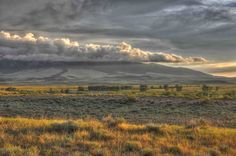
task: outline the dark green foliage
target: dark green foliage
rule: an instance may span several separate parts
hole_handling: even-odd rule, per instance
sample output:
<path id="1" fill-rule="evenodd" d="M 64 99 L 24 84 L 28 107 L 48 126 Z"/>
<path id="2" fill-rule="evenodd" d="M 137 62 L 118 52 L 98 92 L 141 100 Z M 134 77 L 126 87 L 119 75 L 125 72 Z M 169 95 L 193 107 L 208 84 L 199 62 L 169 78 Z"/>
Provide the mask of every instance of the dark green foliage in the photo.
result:
<path id="1" fill-rule="evenodd" d="M 157 125 L 154 124 L 150 124 L 146 126 L 146 128 L 147 132 L 152 133 L 154 133 L 156 135 L 163 135 L 164 133 L 163 129 L 162 131 L 161 128 Z"/>
<path id="2" fill-rule="evenodd" d="M 48 131 L 54 133 L 54 132 L 57 133 L 70 133 L 68 134 L 76 132 L 78 129 L 79 131 L 79 127 L 76 123 L 72 122 L 66 122 L 62 123 L 58 124 L 58 123 L 50 125 L 50 128 L 49 126 Z"/>
<path id="3" fill-rule="evenodd" d="M 8 91 L 16 91 L 17 89 L 13 87 L 9 87 L 4 90 Z"/>
<path id="4" fill-rule="evenodd" d="M 65 93 L 64 89 L 62 89 L 61 88 L 60 93 Z"/>
<path id="5" fill-rule="evenodd" d="M 155 156 L 155 151 L 154 153 L 153 149 L 149 148 L 145 148 L 142 153 L 142 156 Z"/>
<path id="6" fill-rule="evenodd" d="M 166 92 L 168 92 L 170 88 L 168 84 L 166 84 L 162 87 L 164 88 Z"/>
<path id="7" fill-rule="evenodd" d="M 170 147 L 166 147 L 162 148 L 163 153 L 172 153 L 174 155 L 178 156 L 183 154 L 183 153 L 181 149 L 182 148 L 180 148 L 177 146 L 172 146 Z"/>
<path id="8" fill-rule="evenodd" d="M 225 144 L 219 146 L 219 150 L 223 153 L 226 153 L 230 151 L 230 147 L 227 145 L 223 145 Z"/>
<path id="9" fill-rule="evenodd" d="M 204 96 L 209 96 L 213 89 L 213 87 L 205 85 L 202 86 L 202 91 Z"/>
<path id="10" fill-rule="evenodd" d="M 49 94 L 54 94 L 55 92 L 51 87 L 48 91 Z"/>
<path id="11" fill-rule="evenodd" d="M 176 90 L 177 92 L 181 92 L 183 90 L 183 86 L 179 85 L 175 85 Z"/>
<path id="12" fill-rule="evenodd" d="M 209 151 L 210 155 L 211 156 L 221 156 L 221 154 L 218 150 L 214 149 L 212 149 Z"/>
<path id="13" fill-rule="evenodd" d="M 141 92 L 144 92 L 148 90 L 148 86 L 146 85 L 140 85 L 139 89 L 140 89 Z"/>
<path id="14" fill-rule="evenodd" d="M 120 86 L 120 90 L 132 90 L 132 86 Z"/>
<path id="15" fill-rule="evenodd" d="M 125 123 L 127 121 L 123 118 L 113 118 L 113 117 L 109 115 L 110 116 L 105 117 L 103 120 L 103 122 L 105 122 L 109 128 L 117 128 L 118 125 L 122 123 Z"/>
<path id="16" fill-rule="evenodd" d="M 85 91 L 85 88 L 80 86 L 79 86 L 77 90 L 77 91 L 82 92 L 80 91 Z"/>
<path id="17" fill-rule="evenodd" d="M 141 151 L 142 147 L 140 143 L 133 141 L 129 141 L 125 143 L 124 148 L 124 152 L 137 152 Z"/>
<path id="18" fill-rule="evenodd" d="M 88 90 L 91 91 L 119 91 L 120 87 L 119 89 L 119 86 L 88 86 Z"/>
<path id="19" fill-rule="evenodd" d="M 65 89 L 64 92 L 65 94 L 69 94 L 70 93 L 70 89 Z"/>

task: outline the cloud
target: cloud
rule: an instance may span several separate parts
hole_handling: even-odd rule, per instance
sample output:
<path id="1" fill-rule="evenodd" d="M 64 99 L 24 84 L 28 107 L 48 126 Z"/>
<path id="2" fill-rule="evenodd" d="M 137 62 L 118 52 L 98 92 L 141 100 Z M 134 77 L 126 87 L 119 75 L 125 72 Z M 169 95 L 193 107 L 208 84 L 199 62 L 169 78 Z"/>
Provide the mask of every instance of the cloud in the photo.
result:
<path id="1" fill-rule="evenodd" d="M 210 62 L 203 64 L 205 65 L 195 64 L 190 65 L 178 64 L 174 64 L 174 66 L 189 68 L 211 74 L 217 76 L 232 77 L 236 77 L 236 62 L 234 61 L 226 62 Z M 172 64 L 171 65 L 172 67 Z"/>
<path id="2" fill-rule="evenodd" d="M 81 44 L 77 41 L 73 41 L 67 38 L 50 38 L 38 35 L 32 33 L 28 33 L 22 36 L 3 31 L 0 31 L 0 59 L 21 60 L 58 61 L 120 61 L 143 62 L 156 62 L 179 63 L 203 63 L 207 61 L 207 60 L 201 57 L 185 57 L 177 55 L 171 53 L 155 52 L 146 51 L 133 47 L 129 44 L 123 42 L 117 45 L 110 45 L 88 44 Z"/>

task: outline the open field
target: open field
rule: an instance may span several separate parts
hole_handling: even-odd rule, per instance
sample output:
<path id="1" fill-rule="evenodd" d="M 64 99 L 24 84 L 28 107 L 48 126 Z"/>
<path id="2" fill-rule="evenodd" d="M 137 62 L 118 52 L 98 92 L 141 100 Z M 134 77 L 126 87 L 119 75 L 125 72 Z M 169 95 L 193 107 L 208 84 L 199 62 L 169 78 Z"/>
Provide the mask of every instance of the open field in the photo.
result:
<path id="1" fill-rule="evenodd" d="M 0 155 L 9 156 L 36 156 L 40 155 L 57 156 L 87 156 L 91 155 L 98 156 L 154 156 L 158 155 L 171 156 L 218 156 L 222 155 L 229 156 L 234 156 L 236 153 L 236 131 L 235 129 L 211 127 L 202 121 L 193 121 L 185 126 L 175 126 L 147 124 L 144 125 L 138 124 L 137 125 L 128 123 L 123 120 L 107 117 L 100 121 L 90 119 L 84 120 L 72 120 L 68 121 L 64 120 L 38 120 L 18 118 L 0 118 Z"/>
<path id="2" fill-rule="evenodd" d="M 156 156 L 160 155 L 167 156 L 236 156 L 236 86 L 232 85 L 208 86 L 197 85 L 169 86 L 165 85 L 145 86 L 133 85 L 127 89 L 119 89 L 115 91 L 94 91 L 88 86 L 0 86 L 0 155 L 7 156 L 120 156 Z M 109 89 L 117 89 L 115 86 Z"/>
<path id="3" fill-rule="evenodd" d="M 101 119 L 106 116 L 111 115 L 117 117 L 121 117 L 131 122 L 152 122 L 159 123 L 182 124 L 194 118 L 201 118 L 209 121 L 218 126 L 236 127 L 236 100 L 214 100 L 192 99 L 169 97 L 137 97 L 115 96 L 14 96 L 6 96 L 0 98 L 0 112 L 1 116 L 13 117 L 17 116 L 33 118 L 82 118 L 89 117 Z"/>

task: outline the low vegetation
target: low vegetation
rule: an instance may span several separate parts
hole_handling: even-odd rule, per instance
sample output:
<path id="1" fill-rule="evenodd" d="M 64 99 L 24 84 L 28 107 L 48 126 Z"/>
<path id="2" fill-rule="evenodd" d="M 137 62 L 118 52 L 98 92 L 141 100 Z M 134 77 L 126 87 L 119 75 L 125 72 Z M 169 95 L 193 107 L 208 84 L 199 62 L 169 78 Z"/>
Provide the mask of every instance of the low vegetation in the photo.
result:
<path id="1" fill-rule="evenodd" d="M 144 96 L 146 97 L 127 96 L 100 96 L 4 96 L 0 98 L 0 115 L 6 117 L 17 117 L 17 116 L 29 118 L 46 118 L 50 119 L 54 118 L 67 119 L 73 119 L 91 117 L 91 118 L 102 119 L 104 116 L 111 115 L 115 117 L 121 117 L 132 123 L 158 123 L 179 124 L 183 125 L 188 121 L 194 118 L 201 118 L 210 122 L 216 126 L 236 128 L 236 115 L 235 111 L 236 107 L 236 100 L 215 100 L 193 99 L 170 97 L 152 97 Z"/>
<path id="2" fill-rule="evenodd" d="M 197 120 L 189 122 L 187 126 L 163 125 L 148 124 L 146 125 L 128 123 L 123 119 L 115 119 L 109 116 L 100 121 L 94 119 L 74 120 L 48 120 L 44 119 L 38 120 L 22 118 L 0 118 L 0 155 L 7 156 L 64 156 L 68 155 L 75 156 L 119 156 L 123 155 L 132 156 L 154 156 L 158 155 L 171 156 L 218 156 L 222 155 L 233 156 L 236 154 L 236 129 L 220 128 L 213 127 L 203 121 Z"/>
<path id="3" fill-rule="evenodd" d="M 140 84 L 142 85 L 127 85 L 61 86 L 0 86 L 0 126 L 0 156 L 160 156 L 236 156 L 236 116 L 235 112 L 236 104 L 236 86 L 232 85 L 182 85 L 178 84 L 150 85 Z"/>
<path id="4" fill-rule="evenodd" d="M 84 85 L 76 86 L 9 86 L 3 85 L 5 86 L 0 86 L 0 95 L 3 96 L 43 96 L 41 95 L 48 96 L 138 96 L 136 97 L 144 96 L 175 97 L 181 97 L 197 99 L 236 99 L 236 85 L 178 85 L 180 84 L 172 85 L 165 84 L 163 85 L 147 85 L 144 84 L 140 85 L 94 85 L 88 86 Z"/>

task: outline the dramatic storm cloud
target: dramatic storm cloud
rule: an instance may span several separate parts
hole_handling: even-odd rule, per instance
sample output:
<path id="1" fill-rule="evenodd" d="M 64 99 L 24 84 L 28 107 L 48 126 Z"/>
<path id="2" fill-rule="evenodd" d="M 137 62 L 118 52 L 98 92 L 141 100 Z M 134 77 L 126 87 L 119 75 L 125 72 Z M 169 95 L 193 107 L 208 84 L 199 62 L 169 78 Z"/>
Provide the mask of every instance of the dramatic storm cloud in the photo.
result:
<path id="1" fill-rule="evenodd" d="M 24 34 L 30 32 L 47 36 L 54 38 L 69 38 L 80 41 L 81 44 L 85 45 L 90 43 L 94 43 L 102 46 L 107 45 L 116 45 L 125 42 L 130 44 L 135 47 L 144 51 L 166 51 L 181 56 L 189 57 L 194 56 L 206 58 L 214 62 L 234 62 L 236 58 L 236 1 L 234 0 L 136 0 L 39 0 L 0 0 L 0 30 L 18 34 Z M 154 55 L 151 60 L 155 60 L 156 56 Z M 5 53 L 2 49 L 0 53 Z"/>
<path id="2" fill-rule="evenodd" d="M 156 52 L 143 51 L 139 49 L 135 48 L 128 44 L 124 42 L 118 45 L 108 45 L 88 44 L 80 45 L 77 41 L 72 41 L 67 38 L 57 38 L 53 39 L 42 36 L 36 37 L 33 33 L 28 33 L 24 36 L 20 36 L 15 34 L 11 34 L 8 32 L 0 31 L 0 48 L 1 52 L 0 59 L 21 60 L 38 60 L 61 61 L 121 61 L 144 62 L 160 62 L 183 63 L 203 63 L 207 61 L 203 58 L 199 57 L 184 57 L 173 54 L 164 53 Z"/>

